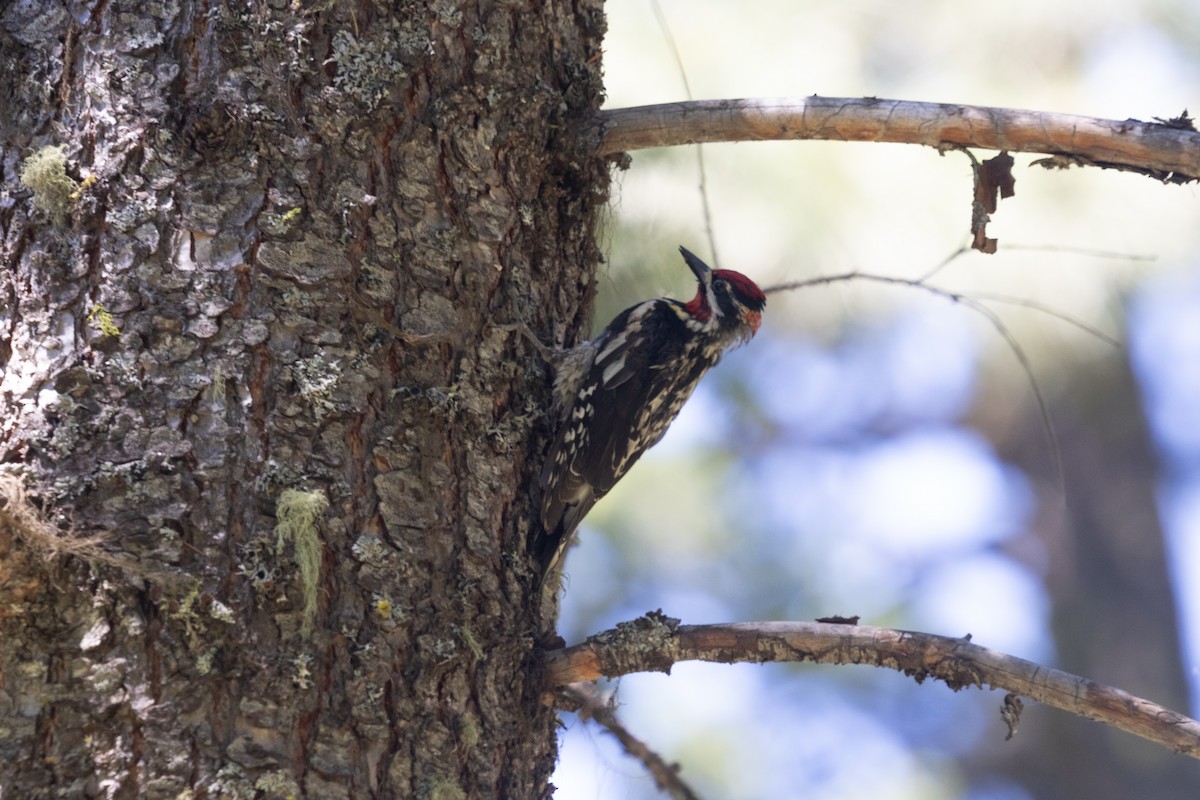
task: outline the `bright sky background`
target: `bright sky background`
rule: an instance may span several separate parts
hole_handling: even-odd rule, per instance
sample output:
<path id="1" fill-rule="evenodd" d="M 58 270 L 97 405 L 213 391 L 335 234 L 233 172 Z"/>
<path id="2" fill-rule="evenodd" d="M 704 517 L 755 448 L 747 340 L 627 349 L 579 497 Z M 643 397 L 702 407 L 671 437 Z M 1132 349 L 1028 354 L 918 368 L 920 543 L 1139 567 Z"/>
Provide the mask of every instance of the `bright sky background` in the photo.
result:
<path id="1" fill-rule="evenodd" d="M 1036 543 L 1025 531 L 1036 502 L 1025 475 L 999 461 L 988 443 L 958 421 L 976 400 L 984 368 L 1015 370 L 1015 359 L 985 320 L 935 296 L 855 283 L 771 298 L 760 336 L 709 375 L 661 444 L 594 510 L 571 557 L 560 631 L 570 642 L 657 607 L 690 623 L 861 613 L 867 622 L 962 636 L 1024 658 L 1054 663 Z M 1126 0 L 1007 4 L 871 1 L 825 4 L 788 1 L 661 0 L 696 98 L 823 94 L 998 105 L 1122 119 L 1174 116 L 1186 107 L 1200 112 L 1200 57 L 1180 43 L 1200 43 L 1200 3 Z M 1195 699 L 1200 702 L 1200 455 L 1200 191 L 1099 170 L 1044 173 L 1017 155 L 1017 198 L 1003 203 L 988 232 L 1010 248 L 1003 257 L 965 256 L 938 275 L 947 289 L 1006 293 L 1079 318 L 1129 345 L 1166 465 L 1160 495 Z M 687 664 L 664 676 L 630 676 L 619 683 L 623 720 L 653 747 L 686 763 L 686 776 L 703 796 L 729 798 L 848 797 L 1019 800 L 1030 796 L 1008 782 L 968 791 L 957 784 L 953 756 L 998 733 L 998 693 L 953 693 L 881 671 Z M 909 146 L 790 142 L 705 147 L 719 265 L 744 270 L 764 284 L 856 269 L 916 278 L 963 244 L 970 173 L 964 158 Z M 693 147 L 635 153 L 631 170 L 617 175 L 598 321 L 647 296 L 688 293 L 688 277 L 672 261 L 675 238 L 708 258 Z M 604 60 L 610 107 L 684 99 L 680 77 L 649 0 L 609 0 Z M 558 800 L 656 797 L 652 782 L 607 736 L 567 715 L 556 784 Z M 1068 325 L 1007 307 L 1002 316 L 1029 354 L 1040 381 L 1057 381 L 1055 353 L 1104 345 Z M 662 240 L 663 261 L 647 267 L 647 243 Z M 1154 261 L 1096 257 L 1082 252 L 1154 256 Z M 880 710 L 897 712 L 901 727 L 881 723 Z M 1133 295 L 1128 320 L 1120 310 L 1124 292 Z M 833 684 L 855 686 L 849 696 L 828 691 Z M 638 552 L 636 569 L 621 553 Z"/>
<path id="2" fill-rule="evenodd" d="M 1200 259 L 1187 270 L 1174 271 L 1149 282 L 1135 300 L 1131 322 L 1131 344 L 1133 359 L 1146 395 L 1146 411 L 1165 463 L 1164 475 L 1161 481 L 1160 500 L 1174 585 L 1178 598 L 1181 630 L 1192 690 L 1192 716 L 1200 719 Z"/>

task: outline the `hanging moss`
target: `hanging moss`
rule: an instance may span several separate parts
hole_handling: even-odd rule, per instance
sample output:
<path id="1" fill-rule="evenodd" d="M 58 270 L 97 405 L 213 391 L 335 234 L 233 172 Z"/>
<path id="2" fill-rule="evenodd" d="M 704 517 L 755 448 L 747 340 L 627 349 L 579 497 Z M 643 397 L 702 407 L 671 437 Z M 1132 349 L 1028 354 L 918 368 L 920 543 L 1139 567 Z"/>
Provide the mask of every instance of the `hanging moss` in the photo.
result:
<path id="1" fill-rule="evenodd" d="M 47 213 L 56 224 L 64 220 L 72 202 L 72 196 L 78 189 L 78 183 L 67 174 L 65 147 L 61 145 L 50 145 L 40 149 L 23 160 L 20 175 L 21 184 L 33 191 L 33 204 L 39 209 Z"/>
<path id="2" fill-rule="evenodd" d="M 304 599 L 302 633 L 305 637 L 312 632 L 316 609 L 322 551 L 322 545 L 318 533 L 318 521 L 328 507 L 328 499 L 320 491 L 304 492 L 289 489 L 282 492 L 277 503 L 276 512 L 277 524 L 275 528 L 277 554 L 281 554 L 288 543 L 294 548 L 296 561 L 299 566 Z"/>

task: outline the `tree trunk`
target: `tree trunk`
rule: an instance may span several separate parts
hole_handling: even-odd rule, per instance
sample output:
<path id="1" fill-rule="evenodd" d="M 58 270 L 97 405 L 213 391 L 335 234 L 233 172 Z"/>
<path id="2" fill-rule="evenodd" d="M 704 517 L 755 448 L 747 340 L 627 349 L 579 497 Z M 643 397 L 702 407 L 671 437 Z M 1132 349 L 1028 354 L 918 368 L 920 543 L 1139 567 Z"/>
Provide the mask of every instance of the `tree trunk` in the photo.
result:
<path id="1" fill-rule="evenodd" d="M 538 619 L 526 535 L 534 515 L 529 491 L 546 433 L 547 373 L 509 323 L 526 323 L 546 341 L 571 339 L 583 323 L 595 263 L 594 221 L 606 194 L 606 172 L 579 135 L 600 100 L 600 0 L 567 2 L 143 3 L 116 1 L 71 9 L 41 1 L 0 6 L 0 148 L 3 308 L 0 312 L 0 459 L 7 502 L 0 515 L 0 793 L 6 797 L 505 797 L 542 796 L 555 758 L 554 712 L 542 705 L 532 642 L 551 622 Z"/>

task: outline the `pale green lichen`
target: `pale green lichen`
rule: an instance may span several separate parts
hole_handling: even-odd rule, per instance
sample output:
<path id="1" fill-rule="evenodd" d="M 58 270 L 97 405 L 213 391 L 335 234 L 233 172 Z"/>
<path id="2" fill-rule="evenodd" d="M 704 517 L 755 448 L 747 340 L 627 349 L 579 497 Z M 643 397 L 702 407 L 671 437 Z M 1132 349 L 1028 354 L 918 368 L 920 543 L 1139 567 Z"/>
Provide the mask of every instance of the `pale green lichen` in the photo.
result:
<path id="1" fill-rule="evenodd" d="M 211 672 L 216 653 L 216 649 L 209 649 L 202 653 L 196 658 L 195 665 L 198 674 L 202 676 L 207 675 Z"/>
<path id="2" fill-rule="evenodd" d="M 268 773 L 260 777 L 255 781 L 254 788 L 266 798 L 285 800 L 294 800 L 302 795 L 299 786 L 291 776 L 281 770 Z"/>
<path id="3" fill-rule="evenodd" d="M 410 18 L 388 23 L 355 27 L 354 34 L 345 29 L 334 33 L 331 43 L 332 52 L 325 64 L 336 63 L 337 70 L 334 76 L 334 86 L 356 100 L 370 110 L 375 110 L 398 83 L 410 73 L 419 60 L 436 56 L 436 51 L 427 29 Z M 445 8 L 437 11 L 440 18 L 461 20 L 461 14 L 452 3 L 444 2 Z"/>
<path id="4" fill-rule="evenodd" d="M 447 780 L 440 780 L 432 786 L 429 796 L 431 800 L 465 800 L 467 795 L 461 787 Z"/>
<path id="5" fill-rule="evenodd" d="M 69 199 L 73 201 L 79 200 L 87 189 L 94 185 L 98 182 L 98 178 L 92 174 L 88 174 L 84 178 L 78 185 L 75 191 L 70 194 Z"/>
<path id="6" fill-rule="evenodd" d="M 265 231 L 273 235 L 280 236 L 285 235 L 293 227 L 292 223 L 299 219 L 304 211 L 299 207 L 294 207 L 280 214 L 272 213 L 263 214 L 260 219 L 261 225 Z"/>
<path id="7" fill-rule="evenodd" d="M 214 403 L 221 407 L 225 404 L 227 390 L 226 381 L 222 365 L 218 364 L 213 368 L 211 387 L 211 395 Z"/>
<path id="8" fill-rule="evenodd" d="M 116 324 L 112 315 L 102 304 L 95 304 L 88 313 L 88 321 L 100 331 L 104 336 L 119 337 L 120 333 L 120 329 Z"/>
<path id="9" fill-rule="evenodd" d="M 380 619 L 387 620 L 391 620 L 395 611 L 395 607 L 389 598 L 375 594 L 373 598 L 374 609 L 376 614 Z"/>
<path id="10" fill-rule="evenodd" d="M 313 684 L 310 666 L 313 660 L 311 655 L 307 654 L 300 654 L 293 659 L 292 664 L 294 672 L 292 678 L 293 684 L 299 688 L 304 689 L 311 688 Z"/>
<path id="11" fill-rule="evenodd" d="M 320 354 L 295 362 L 292 367 L 292 375 L 297 384 L 301 396 L 316 413 L 324 415 L 334 410 L 333 392 L 341 376 L 341 366 L 336 362 L 329 362 Z"/>
<path id="12" fill-rule="evenodd" d="M 201 591 L 201 585 L 198 581 L 189 592 L 180 602 L 178 610 L 170 614 L 170 618 L 183 623 L 186 637 L 190 640 L 194 637 L 195 631 L 192 624 L 199 618 L 194 609 L 199 603 Z"/>
<path id="13" fill-rule="evenodd" d="M 352 546 L 351 551 L 355 558 L 365 563 L 378 565 L 386 558 L 388 551 L 379 537 L 368 534 L 361 534 Z"/>
<path id="14" fill-rule="evenodd" d="M 460 632 L 463 640 L 472 654 L 476 662 L 483 659 L 484 655 L 483 649 L 469 628 L 465 626 L 461 626 Z"/>
<path id="15" fill-rule="evenodd" d="M 459 739 L 462 745 L 466 750 L 470 750 L 477 746 L 481 736 L 481 732 L 479 724 L 474 715 L 467 714 L 462 717 L 459 733 Z"/>
<path id="16" fill-rule="evenodd" d="M 455 28 L 461 26 L 463 19 L 463 15 L 458 3 L 451 0 L 441 0 L 432 4 L 431 8 L 437 15 L 440 22 L 445 25 Z"/>
<path id="17" fill-rule="evenodd" d="M 396 56 L 397 49 L 391 37 L 386 35 L 372 42 L 360 40 L 348 31 L 343 30 L 335 33 L 331 42 L 332 54 L 325 63 L 336 62 L 337 69 L 334 79 L 334 85 L 354 98 L 369 110 L 374 110 L 400 78 L 407 74 Z"/>
<path id="18" fill-rule="evenodd" d="M 235 621 L 235 616 L 233 610 L 228 606 L 213 598 L 209 611 L 209 615 L 213 618 L 225 624 L 233 624 Z"/>
<path id="19" fill-rule="evenodd" d="M 60 223 L 64 220 L 72 202 L 72 196 L 78 189 L 78 183 L 66 174 L 67 159 L 64 145 L 50 145 L 40 149 L 23 160 L 20 175 L 21 184 L 33 191 L 34 206 L 47 213 L 55 223 Z"/>
<path id="20" fill-rule="evenodd" d="M 217 771 L 216 778 L 200 786 L 207 791 L 201 796 L 227 798 L 234 800 L 241 800 L 254 796 L 254 787 L 250 782 L 242 766 L 234 762 L 228 762 Z"/>
<path id="21" fill-rule="evenodd" d="M 327 498 L 320 491 L 306 492 L 289 489 L 282 492 L 276 506 L 276 552 L 281 555 L 288 543 L 292 545 L 299 568 L 303 593 L 303 617 L 301 635 L 308 636 L 312 631 L 316 612 L 322 550 L 322 543 L 318 534 L 318 521 L 327 509 L 329 504 Z"/>

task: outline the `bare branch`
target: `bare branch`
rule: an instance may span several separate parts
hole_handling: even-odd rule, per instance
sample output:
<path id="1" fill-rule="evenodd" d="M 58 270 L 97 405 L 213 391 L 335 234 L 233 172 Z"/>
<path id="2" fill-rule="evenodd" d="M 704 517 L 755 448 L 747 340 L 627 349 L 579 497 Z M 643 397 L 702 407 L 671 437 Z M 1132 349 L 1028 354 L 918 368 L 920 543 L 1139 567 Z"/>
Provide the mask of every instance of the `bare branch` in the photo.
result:
<path id="1" fill-rule="evenodd" d="M 644 671 L 668 672 L 679 661 L 697 660 L 723 663 L 808 662 L 826 664 L 866 664 L 899 670 L 921 682 L 928 677 L 944 681 L 951 689 L 987 685 L 1106 724 L 1200 760 L 1200 722 L 1123 691 L 970 643 L 969 638 L 957 639 L 916 632 L 862 626 L 795 622 L 768 622 L 686 626 L 658 611 L 590 638 L 585 643 L 546 654 L 548 678 L 551 687 Z"/>
<path id="2" fill-rule="evenodd" d="M 561 701 L 557 703 L 558 707 L 575 712 L 585 719 L 591 718 L 616 738 L 628 755 L 640 762 L 654 779 L 658 788 L 676 800 L 698 800 L 698 795 L 683 781 L 678 772 L 678 765 L 669 763 L 629 731 L 619 720 L 612 705 L 600 696 L 595 686 L 590 683 L 577 683 L 560 688 Z"/>
<path id="3" fill-rule="evenodd" d="M 1023 110 L 864 98 L 813 97 L 695 101 L 606 110 L 597 115 L 598 150 L 601 156 L 651 147 L 710 142 L 804 139 L 893 142 L 926 145 L 941 149 L 963 146 L 1054 155 L 1045 166 L 1092 165 L 1136 171 L 1167 181 L 1182 182 L 1200 179 L 1200 137 L 1185 116 L 1166 122 L 1123 121 Z"/>
<path id="4" fill-rule="evenodd" d="M 770 293 L 857 279 L 920 289 L 973 310 L 990 323 L 1004 341 L 1017 360 L 1031 387 L 1047 439 L 1060 492 L 1066 497 L 1066 483 L 1061 458 L 1061 451 L 1046 399 L 1036 378 L 1029 358 L 1023 347 L 996 312 L 984 304 L 984 300 L 1021 306 L 1039 311 L 1076 327 L 1119 349 L 1121 344 L 1112 337 L 1074 317 L 1047 307 L 1035 301 L 998 295 L 986 295 L 970 296 L 936 287 L 924 282 L 956 258 L 967 252 L 966 248 L 960 248 L 925 275 L 917 279 L 880 275 L 856 271 L 813 278 L 764 287 L 764 293 Z"/>
<path id="5" fill-rule="evenodd" d="M 861 280 L 920 289 L 952 302 L 964 305 L 984 315 L 995 327 L 1004 328 L 990 309 L 981 304 L 985 301 L 1018 306 L 1040 312 L 1078 329 L 1115 348 L 1122 348 L 1121 342 L 1097 328 L 1077 318 L 1034 300 L 991 293 L 977 293 L 969 295 L 940 288 L 925 282 L 940 270 L 951 260 L 967 252 L 967 248 L 963 247 L 928 273 L 916 279 L 854 271 L 817 277 L 763 287 L 763 291 L 768 294 L 855 280 Z M 1002 329 L 1001 333 L 1007 341 L 1012 338 L 1009 331 Z M 1132 259 L 1152 260 L 1153 257 L 1128 256 Z M 1012 245 L 1004 249 L 1015 249 Z"/>

